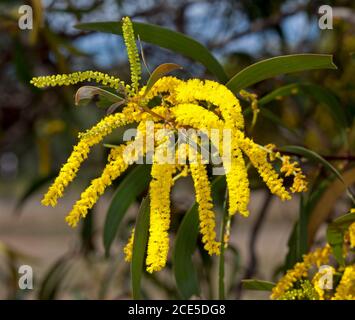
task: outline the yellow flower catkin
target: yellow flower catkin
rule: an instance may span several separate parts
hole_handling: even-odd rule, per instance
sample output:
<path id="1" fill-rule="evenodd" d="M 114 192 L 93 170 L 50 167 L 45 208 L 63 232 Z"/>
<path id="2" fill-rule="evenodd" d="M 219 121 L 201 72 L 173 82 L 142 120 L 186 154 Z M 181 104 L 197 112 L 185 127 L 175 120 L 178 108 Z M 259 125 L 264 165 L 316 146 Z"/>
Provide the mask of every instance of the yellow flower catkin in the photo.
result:
<path id="1" fill-rule="evenodd" d="M 220 110 L 224 119 L 229 127 L 234 127 L 240 129 L 244 129 L 244 119 L 241 112 L 241 108 L 238 100 L 232 92 L 226 87 L 216 82 L 208 80 L 202 81 L 198 79 L 192 79 L 182 83 L 176 87 L 176 98 L 179 103 L 186 103 L 200 101 L 205 101 L 217 106 Z"/>
<path id="2" fill-rule="evenodd" d="M 351 265 L 346 267 L 343 274 L 339 284 L 336 289 L 336 292 L 332 300 L 355 300 L 355 265 Z"/>
<path id="3" fill-rule="evenodd" d="M 197 155 L 189 158 L 190 161 L 189 165 L 191 173 L 192 178 L 194 183 L 196 202 L 198 203 L 198 207 L 200 226 L 200 232 L 202 236 L 202 240 L 205 249 L 210 255 L 214 254 L 219 255 L 220 253 L 220 243 L 216 239 L 216 231 L 215 233 L 216 221 L 215 214 L 213 210 L 213 203 L 211 193 L 211 186 L 208 177 L 207 173 L 206 166 L 201 163 L 201 156 Z M 190 155 L 195 155 L 195 153 L 191 151 Z"/>
<path id="4" fill-rule="evenodd" d="M 111 133 L 117 127 L 127 124 L 128 122 L 123 114 L 118 113 L 106 117 L 93 127 L 86 132 L 79 142 L 74 148 L 70 156 L 67 161 L 60 170 L 59 174 L 45 195 L 42 201 L 42 204 L 48 206 L 48 205 L 55 206 L 57 203 L 57 199 L 63 196 L 63 192 L 66 186 L 74 179 L 81 164 L 88 156 L 91 147 L 102 141 L 104 137 Z"/>
<path id="5" fill-rule="evenodd" d="M 319 271 L 313 276 L 312 283 L 316 292 L 317 292 L 318 296 L 318 300 L 325 300 L 325 289 L 322 287 L 326 285 L 327 284 L 321 282 L 322 277 L 330 272 L 332 273 L 332 277 L 334 275 L 335 271 L 335 269 L 334 268 L 329 266 L 329 267 Z"/>
<path id="6" fill-rule="evenodd" d="M 255 143 L 250 139 L 244 136 L 241 132 L 237 132 L 237 137 L 238 143 L 242 150 L 247 155 L 250 160 L 252 164 L 258 171 L 260 175 L 272 193 L 278 196 L 282 200 L 289 200 L 291 197 L 283 185 L 283 180 L 279 176 L 272 166 L 268 161 L 268 155 L 267 151 L 261 148 Z"/>
<path id="7" fill-rule="evenodd" d="M 170 224 L 170 193 L 173 183 L 173 175 L 176 170 L 176 166 L 171 164 L 161 164 L 153 163 L 151 173 L 152 178 L 149 191 L 150 197 L 150 219 L 149 236 L 146 262 L 147 270 L 150 273 L 161 270 L 166 264 L 169 247 L 169 236 L 168 231 Z"/>
<path id="8" fill-rule="evenodd" d="M 355 246 L 355 222 L 354 222 L 350 225 L 349 230 L 350 245 L 353 249 Z M 355 213 L 355 208 L 352 208 L 350 212 L 353 213 Z"/>
<path id="9" fill-rule="evenodd" d="M 175 89 L 176 91 L 177 86 L 183 83 L 183 81 L 175 77 L 170 76 L 167 76 L 160 78 L 153 86 L 146 95 L 145 98 L 146 100 L 150 100 L 158 96 L 163 96 L 165 100 L 172 104 L 176 104 L 176 94 Z"/>
<path id="10" fill-rule="evenodd" d="M 248 181 L 247 171 L 242 153 L 239 147 L 237 139 L 234 137 L 232 137 L 231 149 L 231 159 L 230 168 L 225 165 L 226 171 L 226 179 L 228 188 L 229 208 L 229 214 L 233 215 L 238 212 L 240 214 L 245 217 L 249 216 L 248 203 L 249 205 L 250 196 L 249 179 Z"/>
<path id="11" fill-rule="evenodd" d="M 108 158 L 108 163 L 104 169 L 100 177 L 93 180 L 88 188 L 81 194 L 81 198 L 76 202 L 71 211 L 67 216 L 65 220 L 72 227 L 76 227 L 81 217 L 84 219 L 88 212 L 88 210 L 92 208 L 97 201 L 99 197 L 103 194 L 106 188 L 112 184 L 112 181 L 119 177 L 128 167 L 127 159 L 124 159 L 123 152 L 126 145 L 121 145 L 118 147 L 112 149 Z"/>
<path id="12" fill-rule="evenodd" d="M 219 119 L 219 118 L 216 114 L 212 113 L 201 106 L 190 103 L 180 104 L 169 109 L 174 117 L 175 121 L 179 124 L 183 126 L 190 126 L 196 129 L 204 130 L 208 130 L 207 134 L 212 129 L 221 130 L 223 127 L 223 121 Z"/>
<path id="13" fill-rule="evenodd" d="M 128 59 L 130 64 L 131 78 L 132 86 L 137 94 L 139 86 L 139 81 L 141 77 L 141 65 L 138 50 L 136 45 L 134 32 L 132 23 L 129 17 L 124 17 L 122 20 L 122 28 L 124 41 L 126 46 L 127 50 Z"/>
<path id="14" fill-rule="evenodd" d="M 132 252 L 133 248 L 134 236 L 135 228 L 133 228 L 131 232 L 130 236 L 126 245 L 123 250 L 125 255 L 125 261 L 127 262 L 131 262 L 132 258 Z"/>
<path id="15" fill-rule="evenodd" d="M 303 261 L 296 263 L 292 269 L 288 270 L 284 276 L 280 279 L 276 285 L 272 290 L 271 299 L 278 299 L 283 296 L 285 292 L 292 288 L 295 282 L 303 278 L 307 277 L 309 269 L 314 265 L 318 267 L 321 265 L 328 263 L 331 250 L 330 246 L 326 245 L 325 247 L 317 249 L 303 256 Z"/>
<path id="16" fill-rule="evenodd" d="M 90 81 L 88 82 L 94 81 L 101 84 L 106 85 L 117 90 L 121 88 L 125 88 L 124 82 L 119 79 L 104 73 L 96 71 L 85 71 L 81 72 L 76 72 L 69 74 L 61 74 L 49 76 L 45 76 L 35 77 L 29 82 L 39 88 L 59 86 L 67 86 L 76 84 L 81 82 Z"/>

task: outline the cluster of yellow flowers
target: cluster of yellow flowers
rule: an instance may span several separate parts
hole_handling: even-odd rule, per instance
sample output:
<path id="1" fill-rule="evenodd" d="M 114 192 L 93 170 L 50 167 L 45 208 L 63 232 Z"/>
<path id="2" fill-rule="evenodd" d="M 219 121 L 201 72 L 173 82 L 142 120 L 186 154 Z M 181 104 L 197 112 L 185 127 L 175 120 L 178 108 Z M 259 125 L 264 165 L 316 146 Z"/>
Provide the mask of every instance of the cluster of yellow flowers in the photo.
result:
<path id="1" fill-rule="evenodd" d="M 303 261 L 296 263 L 294 267 L 286 272 L 286 274 L 281 278 L 272 291 L 271 298 L 274 299 L 281 299 L 288 290 L 292 289 L 295 283 L 303 278 L 306 278 L 310 269 L 314 266 L 318 267 L 324 264 L 328 263 L 331 250 L 330 246 L 327 245 L 323 248 L 319 248 L 314 251 L 309 253 L 303 257 Z"/>
<path id="2" fill-rule="evenodd" d="M 50 76 L 36 77 L 31 80 L 30 83 L 39 88 L 59 86 L 65 86 L 74 85 L 86 81 L 94 81 L 118 90 L 122 88 L 126 88 L 125 83 L 119 79 L 101 72 L 95 71 L 85 71 L 83 72 L 75 72 L 70 74 L 54 75 Z"/>
<path id="3" fill-rule="evenodd" d="M 349 233 L 350 243 L 351 247 L 355 248 L 355 222 L 354 222 L 350 225 L 349 229 Z M 351 213 L 354 213 L 355 215 L 355 208 L 353 208 L 352 210 L 351 208 Z"/>
<path id="4" fill-rule="evenodd" d="M 336 269 L 332 266 L 328 265 L 330 261 L 332 250 L 329 244 L 325 245 L 323 248 L 319 248 L 303 256 L 303 260 L 295 264 L 292 269 L 288 270 L 285 275 L 281 278 L 272 290 L 271 298 L 282 300 L 294 299 L 299 300 L 305 299 L 314 300 L 355 300 L 355 264 L 351 264 L 351 256 L 350 249 L 354 244 L 345 236 L 344 251 L 344 257 L 348 256 L 348 262 L 350 264 L 345 266 L 341 265 Z M 333 275 L 342 275 L 338 284 L 336 281 L 329 280 L 329 276 L 333 279 Z M 319 270 L 311 275 L 314 267 L 320 268 Z M 354 223 L 349 226 L 349 233 L 351 234 Z M 351 213 L 355 213 L 355 209 L 351 209 Z M 323 281 L 332 281 L 328 284 Z M 323 268 L 318 267 L 323 266 Z"/>
<path id="5" fill-rule="evenodd" d="M 287 155 L 283 155 L 278 151 L 276 150 L 276 146 L 273 144 L 269 144 L 265 146 L 265 148 L 269 154 L 269 160 L 274 161 L 277 159 L 281 161 L 281 167 L 280 171 L 287 177 L 292 175 L 294 177 L 293 184 L 290 189 L 293 192 L 302 192 L 307 190 L 307 181 L 305 180 L 305 176 L 302 172 L 301 168 L 299 167 L 297 162 L 291 162 L 291 157 Z"/>
<path id="6" fill-rule="evenodd" d="M 219 254 L 220 244 L 216 239 L 216 221 L 213 208 L 210 184 L 205 163 L 195 148 L 201 142 L 198 137 L 174 151 L 172 158 L 188 153 L 188 165 L 173 164 L 161 162 L 164 153 L 163 146 L 167 139 L 155 137 L 156 130 L 163 128 L 175 130 L 179 128 L 205 130 L 209 139 L 213 140 L 211 129 L 231 131 L 231 140 L 229 146 L 231 150 L 231 158 L 226 157 L 218 144 L 216 147 L 220 154 L 225 169 L 229 198 L 228 209 L 231 216 L 238 212 L 245 217 L 249 215 L 248 207 L 250 192 L 246 166 L 243 153 L 248 157 L 272 192 L 283 200 L 291 199 L 290 192 L 305 192 L 306 184 L 299 168 L 294 165 L 292 172 L 298 180 L 290 190 L 286 190 L 282 179 L 273 167 L 268 156 L 271 151 L 244 136 L 244 120 L 238 99 L 227 87 L 214 81 L 194 79 L 183 81 L 173 77 L 161 77 L 147 92 L 146 87 L 138 88 L 141 70 L 132 24 L 128 18 L 124 18 L 122 28 L 131 67 L 131 86 L 125 85 L 121 80 L 99 73 L 90 71 L 65 75 L 33 78 L 32 83 L 38 87 L 74 84 L 88 80 L 96 81 L 115 89 L 126 90 L 126 99 L 122 112 L 108 115 L 92 128 L 79 135 L 80 140 L 42 201 L 42 204 L 56 206 L 58 198 L 62 197 L 64 189 L 74 178 L 82 162 L 87 158 L 91 147 L 99 143 L 117 127 L 137 123 L 138 134 L 133 141 L 112 149 L 108 158 L 108 162 L 100 177 L 93 180 L 88 188 L 83 192 L 66 219 L 70 226 L 76 226 L 81 218 L 85 216 L 108 186 L 126 170 L 131 163 L 153 151 L 155 152 L 151 173 L 152 178 L 149 189 L 150 201 L 150 223 L 146 265 L 149 272 L 161 270 L 166 264 L 169 246 L 170 206 L 170 193 L 176 179 L 190 172 L 194 183 L 199 210 L 200 230 L 205 248 L 210 254 Z M 150 135 L 154 135 L 154 143 L 150 146 L 145 146 L 141 154 L 127 152 L 135 143 L 139 143 L 139 137 L 147 140 Z M 126 260 L 132 259 L 133 233 L 125 248 Z M 147 107 L 157 96 L 160 104 L 152 108 Z M 145 123 L 149 120 L 155 123 L 153 130 L 147 129 Z M 284 172 L 289 173 L 291 164 L 285 162 Z"/>

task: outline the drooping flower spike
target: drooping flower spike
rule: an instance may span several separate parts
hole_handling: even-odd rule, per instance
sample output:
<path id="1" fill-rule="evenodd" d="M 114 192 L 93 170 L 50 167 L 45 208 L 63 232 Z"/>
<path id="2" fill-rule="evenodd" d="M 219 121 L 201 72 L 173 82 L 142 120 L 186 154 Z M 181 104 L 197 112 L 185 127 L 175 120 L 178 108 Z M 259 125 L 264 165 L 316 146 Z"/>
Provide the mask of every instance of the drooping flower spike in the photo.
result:
<path id="1" fill-rule="evenodd" d="M 32 79 L 31 83 L 38 87 L 68 85 L 86 81 L 94 81 L 110 87 L 124 94 L 122 111 L 104 117 L 98 124 L 79 135 L 79 141 L 66 163 L 42 200 L 42 204 L 55 206 L 69 183 L 74 179 L 81 164 L 88 156 L 91 147 L 99 143 L 116 128 L 130 124 L 136 124 L 138 130 L 135 139 L 112 149 L 102 174 L 91 182 L 66 218 L 67 223 L 74 227 L 94 205 L 105 190 L 116 179 L 136 160 L 153 152 L 152 179 L 149 187 L 150 203 L 150 223 L 146 265 L 149 272 L 161 270 L 166 264 L 169 246 L 170 208 L 170 192 L 176 180 L 190 173 L 193 180 L 198 208 L 202 241 L 209 254 L 219 254 L 220 246 L 216 234 L 216 218 L 213 209 L 210 181 L 203 153 L 203 144 L 200 137 L 188 136 L 184 143 L 173 149 L 164 147 L 169 141 L 169 136 L 159 135 L 162 129 L 172 131 L 174 136 L 181 129 L 186 130 L 195 129 L 205 134 L 212 143 L 222 161 L 226 176 L 229 198 L 228 209 L 231 216 L 238 213 L 245 217 L 249 215 L 248 206 L 250 195 L 249 183 L 245 161 L 250 161 L 272 192 L 283 200 L 290 199 L 290 192 L 300 192 L 306 189 L 305 177 L 295 164 L 275 153 L 274 148 L 261 146 L 244 135 L 244 120 L 238 99 L 227 87 L 214 81 L 194 79 L 184 81 L 170 76 L 159 78 L 149 90 L 144 87 L 138 88 L 141 77 L 141 67 L 132 24 L 129 18 L 124 18 L 122 28 L 131 69 L 131 84 L 127 85 L 119 79 L 97 72 L 87 71 L 64 75 L 40 77 Z M 294 184 L 290 190 L 285 189 L 281 176 L 272 166 L 273 157 L 284 162 L 280 174 L 294 175 Z M 131 260 L 134 235 L 133 232 L 124 250 L 127 260 Z M 231 134 L 225 145 L 215 139 L 216 134 L 222 136 L 226 130 Z M 144 147 L 133 153 L 129 150 L 135 150 L 142 140 L 147 141 L 153 138 L 153 143 L 149 144 L 143 143 Z M 162 159 L 179 159 L 184 157 L 188 163 L 171 163 Z M 148 128 L 148 122 L 152 122 L 154 126 Z"/>

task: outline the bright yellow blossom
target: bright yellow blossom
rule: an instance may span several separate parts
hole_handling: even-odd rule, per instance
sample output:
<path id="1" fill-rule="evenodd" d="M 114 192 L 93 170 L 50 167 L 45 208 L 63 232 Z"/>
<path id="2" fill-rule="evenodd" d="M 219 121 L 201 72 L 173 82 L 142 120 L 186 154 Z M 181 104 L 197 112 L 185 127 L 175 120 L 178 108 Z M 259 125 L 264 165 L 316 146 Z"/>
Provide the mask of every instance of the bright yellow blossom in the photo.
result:
<path id="1" fill-rule="evenodd" d="M 296 263 L 292 269 L 288 270 L 284 276 L 280 279 L 276 285 L 272 290 L 271 299 L 278 299 L 283 296 L 285 292 L 292 288 L 295 282 L 302 279 L 307 277 L 309 269 L 313 266 L 318 266 L 325 264 L 329 261 L 329 257 L 331 249 L 329 245 L 326 245 L 325 247 L 317 249 L 303 256 L 303 261 Z"/>
<path id="2" fill-rule="evenodd" d="M 135 228 L 133 228 L 131 232 L 130 236 L 126 245 L 123 250 L 125 255 L 125 261 L 127 262 L 131 262 L 132 258 L 132 252 L 133 248 L 134 236 Z"/>
<path id="3" fill-rule="evenodd" d="M 215 254 L 219 255 L 220 251 L 220 243 L 216 239 L 215 224 L 216 226 L 215 215 L 213 208 L 213 203 L 211 193 L 211 188 L 206 169 L 205 165 L 201 163 L 201 155 L 197 154 L 194 152 L 189 152 L 189 165 L 191 173 L 192 178 L 194 183 L 196 202 L 198 203 L 198 207 L 200 226 L 200 230 L 202 237 L 202 241 L 206 250 L 210 255 Z"/>
<path id="4" fill-rule="evenodd" d="M 153 163 L 151 173 L 152 179 L 150 185 L 150 219 L 149 236 L 146 263 L 148 272 L 152 273 L 152 272 L 161 270 L 166 264 L 169 246 L 169 237 L 168 230 L 170 226 L 170 193 L 173 183 L 173 174 L 175 173 L 176 169 L 175 165 L 169 164 L 161 164 Z"/>
<path id="5" fill-rule="evenodd" d="M 82 82 L 87 81 L 91 82 L 92 81 L 108 86 L 117 90 L 125 87 L 124 82 L 119 79 L 104 73 L 96 71 L 85 71 L 81 72 L 75 72 L 70 74 L 66 74 L 47 76 L 36 77 L 32 78 L 31 82 L 34 86 L 39 88 L 59 86 L 67 86 L 76 84 Z"/>
<path id="6" fill-rule="evenodd" d="M 217 155 L 221 158 L 226 177 L 229 199 L 228 208 L 230 217 L 237 212 L 244 216 L 249 216 L 248 206 L 250 198 L 250 191 L 244 154 L 257 170 L 271 191 L 283 200 L 291 198 L 282 180 L 269 161 L 273 156 L 272 150 L 259 145 L 244 135 L 244 120 L 239 100 L 227 87 L 214 81 L 194 79 L 185 81 L 172 77 L 163 77 L 157 80 L 149 90 L 144 86 L 140 88 L 141 67 L 132 24 L 128 17 L 122 20 L 123 35 L 127 49 L 131 73 L 131 85 L 126 85 L 118 79 L 98 72 L 88 71 L 64 75 L 33 78 L 32 83 L 38 87 L 74 84 L 85 81 L 95 81 L 122 92 L 122 111 L 117 113 L 117 104 L 112 105 L 109 112 L 116 112 L 103 118 L 96 126 L 78 135 L 80 140 L 42 201 L 46 205 L 56 205 L 58 198 L 62 196 L 65 188 L 74 178 L 81 164 L 87 157 L 92 146 L 99 143 L 116 128 L 129 124 L 137 125 L 138 132 L 133 141 L 111 149 L 107 164 L 98 178 L 94 179 L 75 204 L 66 219 L 69 225 L 76 226 L 81 218 L 85 217 L 108 186 L 128 168 L 130 164 L 144 157 L 153 159 L 151 173 L 152 179 L 149 186 L 150 204 L 150 215 L 149 234 L 146 263 L 147 271 L 152 272 L 160 270 L 166 265 L 169 247 L 170 207 L 170 192 L 176 180 L 191 173 L 194 184 L 199 211 L 200 231 L 205 248 L 209 254 L 220 254 L 220 244 L 216 239 L 216 218 L 214 213 L 210 182 L 208 176 L 202 136 L 212 141 L 213 148 L 216 152 L 208 150 L 208 157 Z M 305 177 L 297 166 L 284 156 L 281 173 L 294 175 L 294 182 L 289 191 L 300 192 L 306 189 Z M 303 262 L 298 264 L 279 286 L 279 294 L 291 286 L 295 278 L 303 276 L 313 262 L 306 255 Z M 187 134 L 185 145 L 177 147 L 173 138 L 182 131 L 187 133 L 190 128 L 200 130 L 198 139 Z M 213 129 L 220 135 L 228 131 L 231 139 L 226 142 L 228 148 L 214 137 Z M 124 250 L 127 262 L 132 258 L 133 232 Z M 252 102 L 256 113 L 256 95 L 248 95 Z M 176 164 L 173 160 L 182 158 L 190 161 Z M 229 230 L 224 236 L 229 238 Z M 173 148 L 166 147 L 173 143 Z M 153 128 L 147 125 L 153 123 Z"/>
<path id="7" fill-rule="evenodd" d="M 96 125 L 85 133 L 85 135 L 74 148 L 66 164 L 62 167 L 58 176 L 55 180 L 42 200 L 42 204 L 48 206 L 48 205 L 55 206 L 57 203 L 57 199 L 63 196 L 63 192 L 66 186 L 75 178 L 76 174 L 79 169 L 81 164 L 88 156 L 91 147 L 101 142 L 103 138 L 112 132 L 117 127 L 127 124 L 127 120 L 123 114 L 118 113 L 116 114 L 107 116 Z"/>
<path id="8" fill-rule="evenodd" d="M 251 140 L 250 138 L 244 137 L 244 134 L 240 132 L 237 132 L 237 137 L 240 147 L 250 160 L 252 164 L 258 171 L 260 175 L 272 193 L 278 196 L 283 200 L 289 200 L 291 197 L 283 185 L 283 180 L 279 176 L 272 166 L 268 161 L 268 153 L 258 145 Z"/>
<path id="9" fill-rule="evenodd" d="M 127 53 L 130 65 L 131 76 L 131 80 L 133 88 L 134 88 L 135 92 L 138 92 L 139 82 L 141 75 L 141 65 L 138 50 L 135 41 L 135 37 L 132 22 L 127 16 L 122 19 L 122 28 L 125 44 L 127 49 Z"/>
<path id="10" fill-rule="evenodd" d="M 351 265 L 346 267 L 343 274 L 339 284 L 337 287 L 336 292 L 332 300 L 355 300 L 355 265 Z"/>
<path id="11" fill-rule="evenodd" d="M 107 187 L 113 183 L 111 182 L 118 177 L 126 170 L 128 166 L 128 162 L 124 159 L 123 152 L 125 145 L 122 145 L 118 147 L 111 150 L 108 160 L 108 163 L 104 169 L 100 177 L 92 180 L 91 184 L 81 195 L 81 199 L 77 201 L 72 210 L 65 219 L 70 226 L 75 227 L 78 223 L 81 218 L 85 218 L 88 212 L 88 210 L 92 208 L 99 198 L 104 192 Z"/>

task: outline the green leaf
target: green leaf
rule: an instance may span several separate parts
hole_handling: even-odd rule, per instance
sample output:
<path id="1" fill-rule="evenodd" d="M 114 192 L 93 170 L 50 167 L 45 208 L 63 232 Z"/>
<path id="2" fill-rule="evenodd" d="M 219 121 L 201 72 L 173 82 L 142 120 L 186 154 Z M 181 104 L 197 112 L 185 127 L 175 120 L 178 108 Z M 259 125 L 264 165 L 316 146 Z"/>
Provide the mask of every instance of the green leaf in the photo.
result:
<path id="1" fill-rule="evenodd" d="M 132 294 L 134 299 L 140 299 L 141 295 L 140 289 L 140 285 L 143 271 L 145 254 L 148 238 L 149 225 L 150 205 L 150 201 L 148 196 L 144 198 L 141 204 L 136 222 L 135 228 L 133 245 L 132 252 L 131 272 Z"/>
<path id="2" fill-rule="evenodd" d="M 280 75 L 290 73 L 314 69 L 337 69 L 332 60 L 332 55 L 312 54 L 297 54 L 295 55 L 289 55 L 276 57 L 264 60 L 251 65 L 241 71 L 228 81 L 226 85 L 230 90 L 236 94 L 242 89 L 246 88 L 260 81 Z"/>
<path id="3" fill-rule="evenodd" d="M 292 232 L 288 242 L 289 251 L 286 257 L 286 261 L 285 265 L 286 269 L 292 268 L 296 262 L 301 261 L 303 256 L 308 250 L 308 241 L 307 230 L 310 211 L 309 204 L 305 197 L 306 196 L 301 195 L 299 213 L 299 219 L 295 224 Z"/>
<path id="4" fill-rule="evenodd" d="M 111 245 L 117 233 L 118 228 L 127 210 L 139 194 L 143 192 L 148 186 L 150 179 L 150 173 L 151 165 L 138 165 L 129 173 L 119 185 L 114 195 L 107 213 L 104 227 L 103 240 L 106 254 L 108 257 Z"/>
<path id="5" fill-rule="evenodd" d="M 243 288 L 249 290 L 270 291 L 272 290 L 275 285 L 275 283 L 267 281 L 252 279 L 243 279 L 242 282 Z"/>
<path id="6" fill-rule="evenodd" d="M 49 270 L 42 281 L 38 295 L 38 300 L 54 300 L 60 288 L 60 286 L 71 265 L 70 263 L 71 261 L 68 255 L 61 258 L 56 262 L 54 264 Z"/>
<path id="7" fill-rule="evenodd" d="M 90 101 L 94 101 L 99 107 L 107 107 L 115 103 L 123 101 L 123 99 L 117 95 L 111 92 L 95 86 L 81 86 L 77 91 L 75 95 L 75 104 L 83 106 L 88 104 Z"/>
<path id="8" fill-rule="evenodd" d="M 192 256 L 195 250 L 199 231 L 199 226 L 198 205 L 196 202 L 187 213 L 186 211 L 178 230 L 175 241 L 173 255 L 173 270 L 178 291 L 183 299 L 188 299 L 194 295 L 199 295 L 200 291 L 197 273 L 192 261 Z M 221 176 L 212 181 L 212 190 L 213 198 L 217 199 L 217 194 L 225 185 L 225 180 L 223 176 Z"/>
<path id="9" fill-rule="evenodd" d="M 173 255 L 173 270 L 178 291 L 183 299 L 189 299 L 191 296 L 200 294 L 200 290 L 197 273 L 192 262 L 192 256 L 195 251 L 199 228 L 198 206 L 196 202 L 190 210 L 186 212 L 178 230 L 176 237 Z"/>
<path id="10" fill-rule="evenodd" d="M 181 54 L 201 63 L 202 64 L 224 84 L 228 79 L 222 66 L 210 52 L 206 47 L 192 38 L 181 33 L 155 25 L 137 22 L 133 22 L 133 25 L 135 33 L 142 41 L 157 45 Z M 111 21 L 113 22 L 104 22 L 84 23 L 76 25 L 76 28 L 89 31 L 96 31 L 115 34 L 122 35 L 122 26 L 121 22 Z"/>
<path id="11" fill-rule="evenodd" d="M 327 241 L 332 247 L 334 256 L 340 265 L 344 265 L 343 248 L 344 235 L 347 230 L 351 224 L 355 222 L 355 213 L 349 213 L 336 219 L 328 225 L 327 232 Z"/>
<path id="12" fill-rule="evenodd" d="M 274 100 L 276 100 L 280 99 L 285 96 L 295 95 L 299 93 L 300 84 L 296 83 L 292 83 L 278 88 L 272 91 L 264 96 L 258 101 L 258 106 L 262 106 Z"/>
<path id="13" fill-rule="evenodd" d="M 313 162 L 322 164 L 325 168 L 333 173 L 338 179 L 344 183 L 343 177 L 337 169 L 321 156 L 317 153 L 313 151 L 303 147 L 290 145 L 288 146 L 284 146 L 279 148 L 279 150 L 284 152 L 288 152 L 292 154 L 296 154 L 304 157 L 309 160 Z"/>

